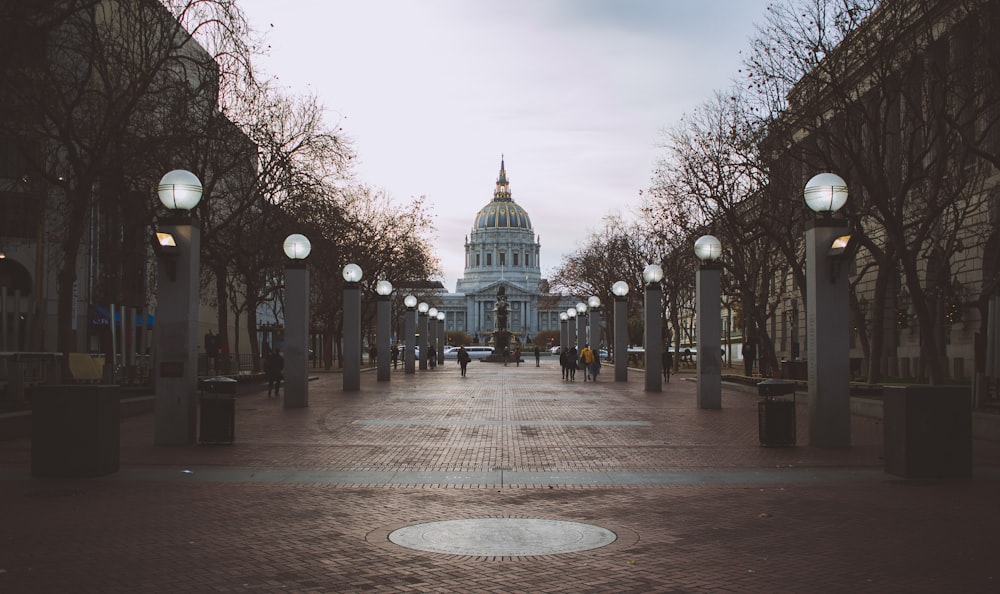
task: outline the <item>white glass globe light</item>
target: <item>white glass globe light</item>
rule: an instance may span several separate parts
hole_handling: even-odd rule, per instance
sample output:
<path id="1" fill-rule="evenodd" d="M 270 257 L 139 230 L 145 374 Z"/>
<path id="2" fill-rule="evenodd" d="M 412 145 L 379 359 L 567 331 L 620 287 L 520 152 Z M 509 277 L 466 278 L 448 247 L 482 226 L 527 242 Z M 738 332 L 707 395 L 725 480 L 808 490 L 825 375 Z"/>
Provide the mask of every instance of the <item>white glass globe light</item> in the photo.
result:
<path id="1" fill-rule="evenodd" d="M 625 281 L 618 281 L 613 284 L 612 289 L 612 293 L 618 297 L 622 297 L 626 296 L 629 292 L 629 284 Z"/>
<path id="2" fill-rule="evenodd" d="M 822 173 L 813 177 L 806 183 L 804 191 L 804 199 L 808 207 L 816 213 L 833 213 L 839 210 L 846 202 L 848 195 L 848 189 L 844 180 L 838 175 L 831 173 Z"/>
<path id="3" fill-rule="evenodd" d="M 172 170 L 164 175 L 160 180 L 157 190 L 158 198 L 165 207 L 171 210 L 177 210 L 190 211 L 201 201 L 203 189 L 200 180 L 191 172 L 184 170 Z"/>
<path id="4" fill-rule="evenodd" d="M 283 250 L 287 257 L 293 260 L 301 260 L 306 258 L 311 252 L 311 242 L 304 235 L 298 234 L 291 234 L 284 239 L 283 246 Z"/>
<path id="5" fill-rule="evenodd" d="M 642 272 L 643 280 L 648 284 L 654 284 L 660 282 L 664 276 L 662 268 L 656 264 L 648 264 Z"/>
<path id="6" fill-rule="evenodd" d="M 417 298 L 412 295 L 407 295 L 404 299 L 404 306 L 411 309 L 417 305 Z"/>
<path id="7" fill-rule="evenodd" d="M 717 260 L 721 257 L 722 251 L 721 242 L 715 237 L 711 235 L 705 235 L 696 240 L 694 247 L 694 254 L 703 262 L 712 262 Z"/>
<path id="8" fill-rule="evenodd" d="M 358 264 L 350 263 L 343 268 L 343 276 L 344 280 L 350 283 L 357 283 L 362 279 L 363 275 L 362 269 Z"/>
<path id="9" fill-rule="evenodd" d="M 384 279 L 377 281 L 375 289 L 377 294 L 381 296 L 387 296 L 392 293 L 393 287 L 390 281 Z"/>
<path id="10" fill-rule="evenodd" d="M 587 304 L 588 308 L 592 309 L 596 309 L 601 307 L 601 300 L 598 296 L 594 295 L 589 297 Z"/>

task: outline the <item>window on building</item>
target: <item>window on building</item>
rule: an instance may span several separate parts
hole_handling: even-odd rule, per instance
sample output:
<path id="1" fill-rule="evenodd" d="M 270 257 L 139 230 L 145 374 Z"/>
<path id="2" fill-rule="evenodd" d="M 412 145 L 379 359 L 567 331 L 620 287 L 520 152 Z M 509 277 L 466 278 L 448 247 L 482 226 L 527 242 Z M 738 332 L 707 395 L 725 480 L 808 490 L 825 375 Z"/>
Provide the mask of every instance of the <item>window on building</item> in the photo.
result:
<path id="1" fill-rule="evenodd" d="M 513 266 L 518 266 L 519 264 L 519 254 L 515 252 L 514 254 L 513 252 L 513 263 L 512 261 Z"/>
<path id="2" fill-rule="evenodd" d="M 475 266 L 477 267 L 481 266 L 481 256 L 480 254 L 476 254 L 475 261 Z"/>
<path id="3" fill-rule="evenodd" d="M 492 266 L 492 253 L 487 253 L 486 256 L 486 265 L 488 266 Z"/>
<path id="4" fill-rule="evenodd" d="M 504 267 L 506 263 L 505 258 L 506 253 L 501 251 L 499 254 L 499 265 Z"/>

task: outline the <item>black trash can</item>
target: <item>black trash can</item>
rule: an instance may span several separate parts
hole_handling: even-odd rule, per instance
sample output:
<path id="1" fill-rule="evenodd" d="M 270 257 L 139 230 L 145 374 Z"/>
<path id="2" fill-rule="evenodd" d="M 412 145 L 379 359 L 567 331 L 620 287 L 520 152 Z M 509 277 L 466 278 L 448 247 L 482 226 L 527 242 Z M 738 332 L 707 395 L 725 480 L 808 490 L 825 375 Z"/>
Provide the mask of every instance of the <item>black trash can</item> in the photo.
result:
<path id="1" fill-rule="evenodd" d="M 766 447 L 792 447 L 796 444 L 795 388 L 796 384 L 792 381 L 771 379 L 757 384 L 760 399 L 758 403 L 758 424 L 760 445 Z"/>
<path id="2" fill-rule="evenodd" d="M 200 397 L 199 416 L 199 443 L 233 443 L 235 439 L 235 398 L 237 383 L 235 379 L 224 377 L 215 377 L 199 380 Z"/>

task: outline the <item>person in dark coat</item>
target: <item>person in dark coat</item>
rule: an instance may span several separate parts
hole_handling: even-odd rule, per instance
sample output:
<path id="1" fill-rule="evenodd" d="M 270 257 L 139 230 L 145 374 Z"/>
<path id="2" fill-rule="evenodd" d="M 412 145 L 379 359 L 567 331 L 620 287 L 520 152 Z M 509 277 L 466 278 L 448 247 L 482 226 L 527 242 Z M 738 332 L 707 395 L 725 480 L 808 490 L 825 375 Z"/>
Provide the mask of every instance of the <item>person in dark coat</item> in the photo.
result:
<path id="1" fill-rule="evenodd" d="M 664 348 L 662 355 L 662 371 L 664 379 L 669 384 L 673 363 L 673 354 L 669 350 L 669 348 Z"/>
<path id="2" fill-rule="evenodd" d="M 462 377 L 466 377 L 467 367 L 471 359 L 471 358 L 468 352 L 463 345 L 459 347 L 459 350 L 456 358 L 460 366 L 461 374 Z"/>
<path id="3" fill-rule="evenodd" d="M 540 367 L 540 348 L 536 345 L 533 351 L 536 363 L 536 367 Z"/>
<path id="4" fill-rule="evenodd" d="M 274 397 L 279 397 L 280 388 L 283 377 L 284 360 L 280 352 L 275 349 L 268 358 L 265 364 L 265 373 L 268 380 L 268 396 L 270 399 L 273 389 Z"/>
<path id="5" fill-rule="evenodd" d="M 562 380 L 569 380 L 569 372 L 567 363 L 567 359 L 568 355 L 566 349 L 560 348 L 559 360 L 562 372 Z"/>

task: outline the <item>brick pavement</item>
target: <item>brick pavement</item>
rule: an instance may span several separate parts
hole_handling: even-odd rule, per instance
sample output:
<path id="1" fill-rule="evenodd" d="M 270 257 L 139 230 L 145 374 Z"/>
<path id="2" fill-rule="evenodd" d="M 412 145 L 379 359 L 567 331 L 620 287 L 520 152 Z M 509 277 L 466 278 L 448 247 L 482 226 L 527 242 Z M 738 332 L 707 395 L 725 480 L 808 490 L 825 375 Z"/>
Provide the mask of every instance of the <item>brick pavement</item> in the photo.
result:
<path id="1" fill-rule="evenodd" d="M 599 383 L 563 383 L 553 360 L 540 367 L 473 363 L 464 380 L 453 363 L 411 376 L 396 371 L 389 383 L 376 383 L 374 373 L 363 373 L 361 393 L 343 394 L 338 374 L 323 374 L 310 385 L 310 408 L 290 411 L 258 390 L 238 396 L 235 445 L 159 447 L 152 445 L 152 414 L 122 422 L 121 472 L 96 479 L 30 479 L 29 441 L 0 442 L 0 592 L 749 592 L 1000 592 L 995 557 L 1000 547 L 1000 443 L 976 441 L 974 480 L 908 481 L 882 473 L 881 424 L 868 418 L 853 417 L 851 449 L 762 448 L 757 444 L 756 396 L 727 388 L 721 412 L 696 409 L 694 383 L 675 377 L 662 394 L 645 394 L 641 375 L 633 373 L 628 384 L 615 383 L 609 367 Z M 410 524 L 451 519 L 508 517 L 587 522 L 616 532 L 616 543 L 585 552 L 497 559 L 427 553 L 392 545 L 387 534 Z M 798 443 L 808 444 L 805 406 L 798 406 Z"/>

